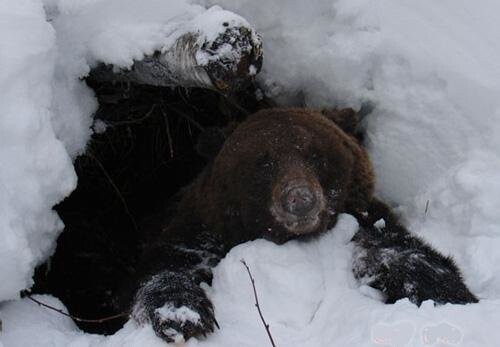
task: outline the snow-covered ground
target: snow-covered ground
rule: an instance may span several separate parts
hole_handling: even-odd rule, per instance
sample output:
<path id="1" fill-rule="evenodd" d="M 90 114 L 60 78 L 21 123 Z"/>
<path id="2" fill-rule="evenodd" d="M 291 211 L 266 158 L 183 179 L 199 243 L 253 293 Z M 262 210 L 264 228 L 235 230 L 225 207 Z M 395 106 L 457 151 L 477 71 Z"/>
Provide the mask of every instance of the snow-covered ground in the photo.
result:
<path id="1" fill-rule="evenodd" d="M 351 216 L 343 216 L 336 228 L 319 240 L 308 244 L 293 242 L 279 246 L 261 240 L 237 246 L 216 269 L 213 287 L 208 289 L 221 329 L 203 341 L 189 340 L 186 346 L 265 346 L 269 344 L 253 303 L 251 286 L 240 259 L 245 259 L 253 272 L 262 307 L 278 346 L 424 346 L 428 345 L 495 346 L 500 339 L 500 276 L 495 275 L 500 267 L 500 122 L 500 2 L 493 0 L 474 2 L 462 0 L 421 1 L 397 0 L 217 0 L 200 2 L 203 6 L 220 5 L 245 17 L 263 36 L 265 55 L 260 80 L 270 94 L 286 104 L 355 106 L 371 104 L 375 109 L 364 121 L 369 149 L 378 176 L 377 194 L 398 206 L 410 229 L 456 259 L 471 290 L 481 298 L 480 304 L 434 306 L 428 301 L 418 308 L 404 299 L 393 305 L 383 305 L 369 288 L 358 288 L 349 270 L 351 247 L 348 241 L 357 226 Z M 40 0 L 9 0 L 0 2 L 0 232 L 0 300 L 16 299 L 18 290 L 29 286 L 34 266 L 49 255 L 62 225 L 50 208 L 74 188 L 75 178 L 70 159 L 82 151 L 90 133 L 91 115 L 96 106 L 91 91 L 78 79 L 96 59 L 126 65 L 133 59 L 165 43 L 156 35 L 169 27 L 161 25 L 169 19 L 189 21 L 205 10 L 184 0 L 167 1 L 59 0 L 44 1 L 52 21 L 48 23 Z M 0 305 L 0 318 L 3 322 L 0 346 L 162 346 L 150 328 L 137 328 L 132 321 L 112 337 L 83 334 L 70 320 L 21 299 Z M 44 301 L 56 303 L 54 298 L 44 297 Z"/>

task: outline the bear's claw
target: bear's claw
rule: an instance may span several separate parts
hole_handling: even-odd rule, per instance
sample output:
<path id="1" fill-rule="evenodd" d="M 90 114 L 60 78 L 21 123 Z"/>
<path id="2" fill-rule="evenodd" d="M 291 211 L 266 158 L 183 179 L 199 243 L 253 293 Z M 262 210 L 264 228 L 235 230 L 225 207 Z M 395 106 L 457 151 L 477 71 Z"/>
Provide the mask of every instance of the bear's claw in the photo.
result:
<path id="1" fill-rule="evenodd" d="M 214 315 L 214 310 L 212 304 L 201 287 L 188 275 L 169 271 L 165 271 L 153 277 L 140 288 L 136 295 L 132 315 L 133 319 L 140 324 L 151 324 L 156 335 L 168 342 L 180 342 L 185 341 L 192 337 L 204 337 L 219 327 Z"/>
<path id="2" fill-rule="evenodd" d="M 183 318 L 173 319 L 167 319 L 156 313 L 150 318 L 155 334 L 168 342 L 180 342 L 185 341 L 192 337 L 206 337 L 208 333 L 212 333 L 217 325 L 214 316 L 213 309 L 208 309 L 204 308 L 196 312 L 194 308 L 190 311 L 198 313 L 199 319 L 192 320 L 184 320 Z M 184 305 L 181 309 L 185 307 Z"/>

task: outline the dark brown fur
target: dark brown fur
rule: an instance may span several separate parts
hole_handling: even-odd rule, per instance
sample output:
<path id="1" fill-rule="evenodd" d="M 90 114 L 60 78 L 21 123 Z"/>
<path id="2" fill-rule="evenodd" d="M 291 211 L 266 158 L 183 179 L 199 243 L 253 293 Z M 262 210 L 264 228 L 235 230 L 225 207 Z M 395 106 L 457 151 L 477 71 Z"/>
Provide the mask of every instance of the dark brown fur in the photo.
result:
<path id="1" fill-rule="evenodd" d="M 234 130 L 214 160 L 190 187 L 180 205 L 179 211 L 190 211 L 204 224 L 232 246 L 248 240 L 263 237 L 281 243 L 293 237 L 276 222 L 269 212 L 273 187 L 278 179 L 293 169 L 299 163 L 315 175 L 324 191 L 328 193 L 328 206 L 333 215 L 324 217 L 323 229 L 339 213 L 365 210 L 372 196 L 374 181 L 372 168 L 366 152 L 358 143 L 356 139 L 346 133 L 319 111 L 295 108 L 290 109 L 276 108 L 261 111 L 251 116 Z M 183 212 L 173 221 L 181 228 L 185 225 L 185 217 Z"/>
<path id="2" fill-rule="evenodd" d="M 211 268 L 235 245 L 258 238 L 265 238 L 277 243 L 299 238 L 306 239 L 316 236 L 334 226 L 339 213 L 350 213 L 358 219 L 361 228 L 353 239 L 356 248 L 353 270 L 355 277 L 382 291 L 390 302 L 406 297 L 418 304 L 423 300 L 432 299 L 438 302 L 468 303 L 477 301 L 464 284 L 459 271 L 452 260 L 441 255 L 405 229 L 385 204 L 373 198 L 374 177 L 371 164 L 366 153 L 354 136 L 357 123 L 353 110 L 320 112 L 308 109 L 276 108 L 261 111 L 251 116 L 234 129 L 217 153 L 217 145 L 226 135 L 222 132 L 213 131 L 216 143 L 211 143 L 208 136 L 202 139 L 208 150 L 203 155 L 214 158 L 198 178 L 185 190 L 172 220 L 162 231 L 156 241 L 147 246 L 140 274 L 146 278 L 135 295 L 132 317 L 140 323 L 151 323 L 157 335 L 170 342 L 181 336 L 186 338 L 208 334 L 217 326 L 212 305 L 198 284 L 211 281 Z M 157 313 L 157 309 L 164 306 L 177 308 L 185 306 L 198 313 L 201 318 L 198 322 L 183 322 L 166 319 Z M 384 219 L 385 225 L 382 229 L 373 225 L 378 219 Z"/>

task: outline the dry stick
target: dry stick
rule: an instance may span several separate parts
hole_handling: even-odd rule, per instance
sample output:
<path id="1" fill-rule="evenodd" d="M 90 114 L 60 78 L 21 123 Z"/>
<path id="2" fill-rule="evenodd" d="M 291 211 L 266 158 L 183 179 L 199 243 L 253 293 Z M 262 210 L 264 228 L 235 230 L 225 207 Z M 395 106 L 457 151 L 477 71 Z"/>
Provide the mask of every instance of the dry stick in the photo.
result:
<path id="1" fill-rule="evenodd" d="M 255 285 L 255 282 L 249 267 L 245 261 L 246 260 L 240 259 L 241 263 L 245 266 L 252 284 L 254 295 L 255 301 L 255 305 L 258 311 L 261 320 L 266 330 L 268 336 L 273 347 L 276 347 L 276 344 L 275 344 L 270 331 L 269 325 L 265 320 L 261 311 L 260 306 L 258 301 L 258 297 Z"/>
<path id="2" fill-rule="evenodd" d="M 425 207 L 424 215 L 426 215 L 428 211 L 429 203 L 431 201 L 427 200 Z"/>
<path id="3" fill-rule="evenodd" d="M 111 122 L 109 123 L 113 126 L 118 126 L 123 125 L 140 123 L 150 117 L 155 109 L 157 105 L 155 104 L 153 104 L 149 111 L 144 115 L 136 119 L 132 119 L 120 121 Z"/>
<path id="4" fill-rule="evenodd" d="M 119 318 L 124 317 L 129 315 L 129 313 L 125 312 L 120 313 L 115 315 L 97 319 L 84 319 L 67 313 L 62 310 L 49 305 L 42 302 L 38 300 L 33 298 L 30 294 L 25 294 L 26 297 L 39 305 L 49 309 L 57 312 L 74 320 L 79 322 L 90 323 L 101 323 Z"/>
<path id="5" fill-rule="evenodd" d="M 201 131 L 203 131 L 205 128 L 199 123 L 190 116 L 184 112 L 177 108 L 171 104 L 166 104 L 166 106 L 182 117 L 186 119 L 187 121 L 191 123 L 197 128 Z"/>
<path id="6" fill-rule="evenodd" d="M 225 99 L 225 101 L 229 102 L 230 104 L 236 108 L 246 116 L 250 115 L 252 113 L 238 103 L 233 97 L 229 97 L 221 92 L 216 90 L 217 93 Z"/>
<path id="7" fill-rule="evenodd" d="M 101 162 L 100 162 L 90 151 L 85 154 L 94 160 L 102 171 L 104 175 L 107 179 L 112 187 L 115 191 L 123 206 L 125 211 L 129 218 L 133 226 L 135 231 L 138 233 L 139 229 L 136 222 L 134 217 L 131 212 L 125 199 L 109 174 Z"/>
<path id="8" fill-rule="evenodd" d="M 162 113 L 166 129 L 167 138 L 170 152 L 170 154 L 171 160 L 174 156 L 173 142 L 172 139 L 170 129 L 169 120 L 168 116 L 162 107 Z"/>

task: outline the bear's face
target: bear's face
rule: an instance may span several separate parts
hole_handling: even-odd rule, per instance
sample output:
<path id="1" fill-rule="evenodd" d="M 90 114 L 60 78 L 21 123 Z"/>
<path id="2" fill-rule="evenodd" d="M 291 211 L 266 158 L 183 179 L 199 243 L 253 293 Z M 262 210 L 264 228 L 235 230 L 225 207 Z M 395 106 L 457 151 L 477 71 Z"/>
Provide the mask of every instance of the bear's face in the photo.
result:
<path id="1" fill-rule="evenodd" d="M 226 141 L 209 168 L 208 175 L 201 180 L 202 194 L 200 198 L 203 222 L 237 244 L 239 238 L 248 239 L 264 237 L 278 243 L 282 243 L 290 239 L 319 234 L 335 223 L 337 214 L 345 211 L 354 199 L 356 204 L 362 205 L 359 200 L 367 201 L 371 197 L 373 184 L 371 166 L 364 151 L 353 138 L 345 133 L 332 121 L 316 111 L 301 109 L 271 109 L 258 112 L 239 125 Z"/>

